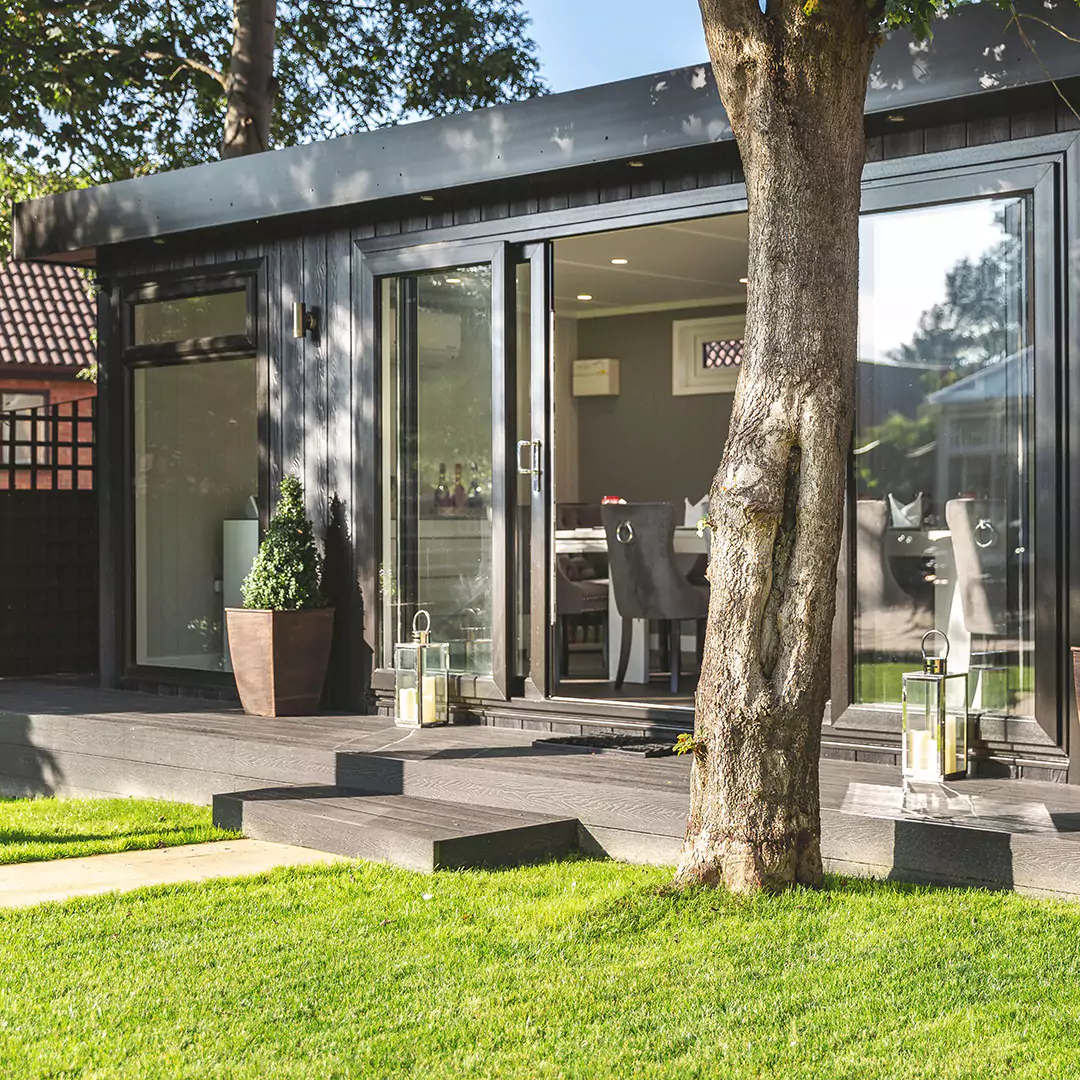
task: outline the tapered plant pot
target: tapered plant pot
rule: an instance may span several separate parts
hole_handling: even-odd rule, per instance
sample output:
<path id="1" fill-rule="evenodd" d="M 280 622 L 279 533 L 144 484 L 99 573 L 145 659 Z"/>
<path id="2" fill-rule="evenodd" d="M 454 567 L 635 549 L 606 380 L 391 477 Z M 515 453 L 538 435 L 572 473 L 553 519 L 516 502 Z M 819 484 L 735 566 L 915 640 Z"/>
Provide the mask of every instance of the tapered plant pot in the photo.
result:
<path id="1" fill-rule="evenodd" d="M 334 621 L 334 608 L 327 607 L 285 611 L 226 608 L 230 657 L 241 703 L 249 715 L 270 717 L 311 715 L 318 710 L 328 666 Z"/>

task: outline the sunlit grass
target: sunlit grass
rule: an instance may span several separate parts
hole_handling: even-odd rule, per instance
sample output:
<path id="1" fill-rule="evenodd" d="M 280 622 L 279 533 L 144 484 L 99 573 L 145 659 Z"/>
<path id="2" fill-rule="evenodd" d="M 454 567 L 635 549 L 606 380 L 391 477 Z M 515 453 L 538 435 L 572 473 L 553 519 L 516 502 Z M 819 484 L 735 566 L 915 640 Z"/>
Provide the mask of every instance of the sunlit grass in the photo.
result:
<path id="1" fill-rule="evenodd" d="M 283 871 L 261 878 L 162 889 L 0 914 L 0 1073 L 9 1080 L 33 1077 L 553 1077 L 1044 1078 L 1080 1075 L 1080 908 L 1010 895 L 833 881 L 828 889 L 746 902 L 708 891 L 673 894 L 663 889 L 671 871 L 583 860 L 505 872 L 419 875 L 370 864 Z"/>
<path id="2" fill-rule="evenodd" d="M 133 799 L 71 799 L 36 798 L 0 800 L 0 865 L 168 846 L 229 838 L 237 834 L 213 828 L 209 808 L 176 803 Z"/>

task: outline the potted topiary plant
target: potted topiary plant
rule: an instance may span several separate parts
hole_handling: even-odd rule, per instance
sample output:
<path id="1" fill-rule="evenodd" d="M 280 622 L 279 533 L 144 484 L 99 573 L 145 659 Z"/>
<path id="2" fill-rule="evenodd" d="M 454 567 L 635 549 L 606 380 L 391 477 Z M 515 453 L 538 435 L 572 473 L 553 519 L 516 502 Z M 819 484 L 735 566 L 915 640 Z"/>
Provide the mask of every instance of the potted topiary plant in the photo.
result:
<path id="1" fill-rule="evenodd" d="M 279 502 L 249 574 L 242 584 L 244 607 L 226 609 L 230 655 L 239 695 L 246 713 L 258 716 L 308 715 L 317 711 L 327 671 L 333 627 L 334 609 L 326 605 L 320 587 L 321 559 L 315 543 L 312 522 L 305 515 L 302 484 L 293 476 L 282 479 Z"/>

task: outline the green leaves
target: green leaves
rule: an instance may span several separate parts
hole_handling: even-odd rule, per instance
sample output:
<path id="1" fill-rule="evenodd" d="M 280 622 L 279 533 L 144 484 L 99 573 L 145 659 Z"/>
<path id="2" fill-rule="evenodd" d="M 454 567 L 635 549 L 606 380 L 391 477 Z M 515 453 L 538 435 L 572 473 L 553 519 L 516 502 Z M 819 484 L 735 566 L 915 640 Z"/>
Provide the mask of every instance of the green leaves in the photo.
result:
<path id="1" fill-rule="evenodd" d="M 302 484 L 295 477 L 287 476 L 282 480 L 278 506 L 270 522 L 250 573 L 241 585 L 245 608 L 264 610 L 292 610 L 323 607 L 325 603 L 319 586 L 322 560 L 315 543 L 312 521 L 305 514 Z"/>
<path id="2" fill-rule="evenodd" d="M 214 160 L 218 156 L 225 105 L 221 79 L 227 71 L 232 43 L 231 5 L 223 0 L 79 0 L 61 5 L 52 0 L 10 0 L 0 11 L 0 147 L 8 161 L 36 147 L 44 170 L 70 170 L 99 182 Z M 318 140 L 392 123 L 404 117 L 441 114 L 539 94 L 544 91 L 521 0 L 278 0 L 276 71 L 278 90 L 272 133 L 275 146 Z"/>

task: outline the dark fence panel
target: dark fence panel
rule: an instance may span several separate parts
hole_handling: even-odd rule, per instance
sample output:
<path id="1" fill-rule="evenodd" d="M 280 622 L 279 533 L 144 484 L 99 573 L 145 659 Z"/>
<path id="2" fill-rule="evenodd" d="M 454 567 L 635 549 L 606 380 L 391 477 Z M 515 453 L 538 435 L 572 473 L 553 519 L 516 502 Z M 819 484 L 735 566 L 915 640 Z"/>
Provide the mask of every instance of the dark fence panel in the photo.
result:
<path id="1" fill-rule="evenodd" d="M 86 399 L 29 410 L 0 413 L 0 676 L 96 671 L 98 660 L 98 512 L 94 478 L 95 400 Z"/>

